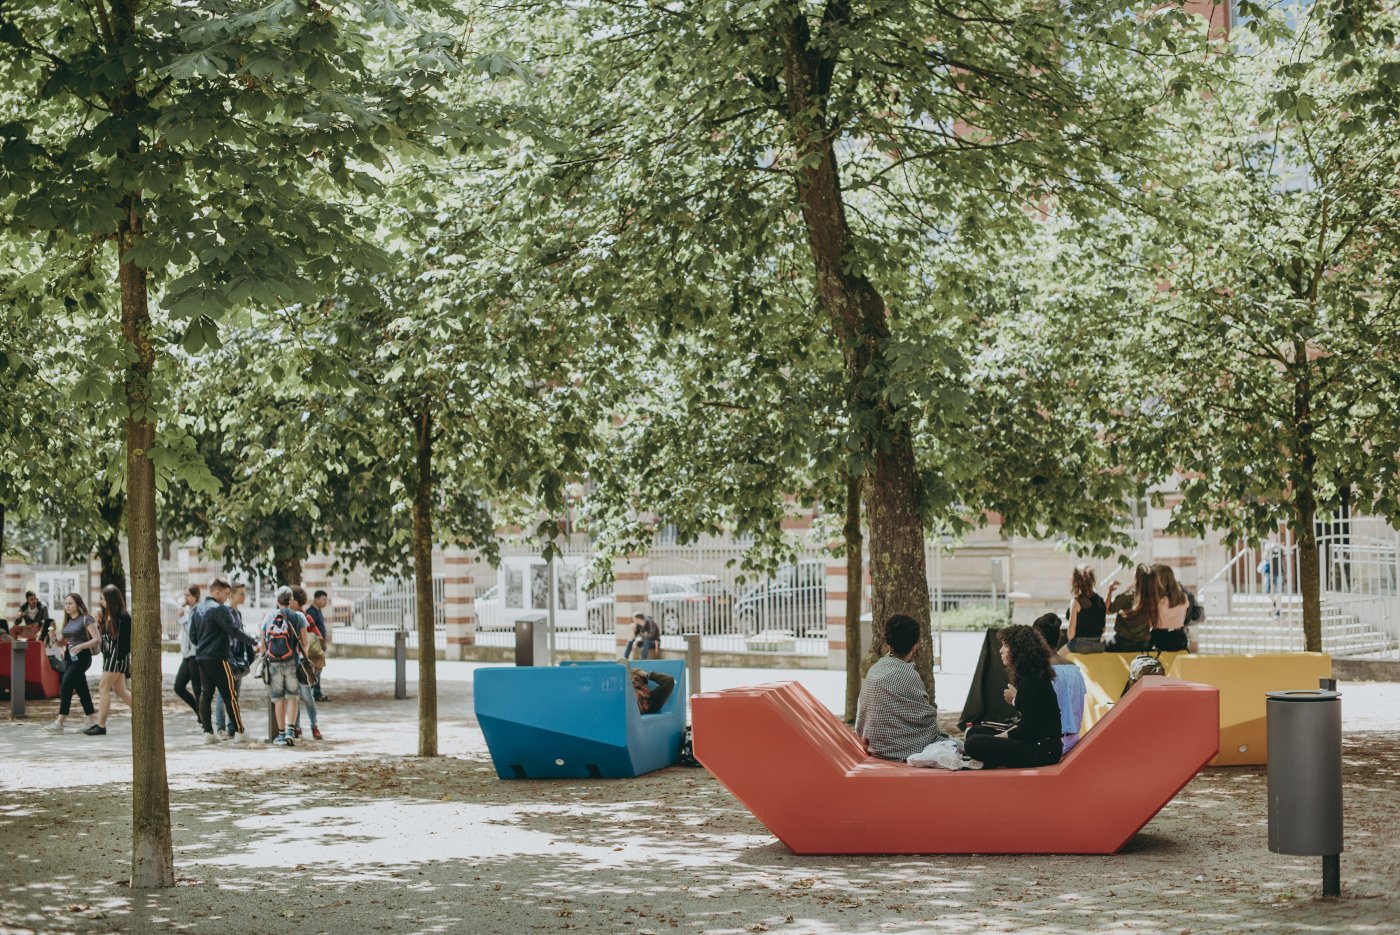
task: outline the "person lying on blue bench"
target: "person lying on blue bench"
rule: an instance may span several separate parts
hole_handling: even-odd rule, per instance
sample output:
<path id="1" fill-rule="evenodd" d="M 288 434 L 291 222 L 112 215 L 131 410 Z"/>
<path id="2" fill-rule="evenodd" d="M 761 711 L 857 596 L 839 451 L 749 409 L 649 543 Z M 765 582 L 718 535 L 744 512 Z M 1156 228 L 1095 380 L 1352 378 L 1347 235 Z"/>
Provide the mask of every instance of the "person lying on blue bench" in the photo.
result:
<path id="1" fill-rule="evenodd" d="M 675 680 L 672 676 L 658 672 L 650 672 L 639 669 L 631 669 L 631 676 L 633 689 L 642 715 L 660 713 L 675 687 Z"/>

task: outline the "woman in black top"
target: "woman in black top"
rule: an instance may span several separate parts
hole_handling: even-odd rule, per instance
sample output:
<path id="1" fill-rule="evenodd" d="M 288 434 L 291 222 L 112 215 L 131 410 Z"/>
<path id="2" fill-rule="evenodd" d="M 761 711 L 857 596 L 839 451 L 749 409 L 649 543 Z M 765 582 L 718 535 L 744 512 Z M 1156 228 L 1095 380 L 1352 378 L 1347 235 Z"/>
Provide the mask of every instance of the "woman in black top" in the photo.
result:
<path id="1" fill-rule="evenodd" d="M 102 587 L 98 617 L 103 663 L 101 678 L 99 685 L 98 721 L 84 732 L 89 735 L 105 735 L 113 692 L 131 709 L 132 699 L 126 683 L 130 668 L 131 617 L 126 609 L 123 593 L 112 584 Z"/>
<path id="2" fill-rule="evenodd" d="M 1033 627 L 1013 624 L 1000 630 L 1001 657 L 1015 692 L 1014 704 L 1020 715 L 1019 721 L 1006 731 L 995 735 L 968 735 L 965 741 L 966 756 L 980 761 L 987 767 L 1037 767 L 1057 763 L 1062 755 L 1061 713 L 1052 682 L 1056 675 L 1049 661 L 1050 650 L 1045 641 Z"/>
<path id="3" fill-rule="evenodd" d="M 1106 619 L 1106 606 L 1104 600 L 1095 592 L 1096 580 L 1093 568 L 1087 564 L 1076 567 L 1072 575 L 1071 585 L 1073 597 L 1068 616 L 1067 652 L 1080 654 L 1105 652 L 1103 637 Z"/>

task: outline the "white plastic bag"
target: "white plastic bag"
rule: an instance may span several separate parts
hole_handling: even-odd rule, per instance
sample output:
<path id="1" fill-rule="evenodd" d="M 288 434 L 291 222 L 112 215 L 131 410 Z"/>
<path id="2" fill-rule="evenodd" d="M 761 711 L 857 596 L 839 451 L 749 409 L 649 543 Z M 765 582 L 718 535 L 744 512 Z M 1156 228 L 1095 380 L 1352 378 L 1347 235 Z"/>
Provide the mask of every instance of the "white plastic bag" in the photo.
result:
<path id="1" fill-rule="evenodd" d="M 960 744 L 952 738 L 946 738 L 928 745 L 924 750 L 910 756 L 907 761 L 911 766 L 949 770 L 972 769 L 980 769 L 982 764 L 963 755 Z"/>

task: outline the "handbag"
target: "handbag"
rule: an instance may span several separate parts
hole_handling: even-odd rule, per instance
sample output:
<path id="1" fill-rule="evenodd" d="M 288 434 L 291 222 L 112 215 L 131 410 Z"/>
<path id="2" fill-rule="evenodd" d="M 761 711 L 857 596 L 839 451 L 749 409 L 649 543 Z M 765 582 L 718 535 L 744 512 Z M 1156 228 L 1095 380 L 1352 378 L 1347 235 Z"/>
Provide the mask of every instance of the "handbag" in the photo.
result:
<path id="1" fill-rule="evenodd" d="M 315 681 L 315 670 L 313 665 L 310 660 L 303 655 L 298 654 L 296 661 L 296 674 L 299 685 L 312 685 Z"/>
<path id="2" fill-rule="evenodd" d="M 47 654 L 49 664 L 56 673 L 63 675 L 66 671 L 68 664 L 62 653 L 51 647 Z"/>

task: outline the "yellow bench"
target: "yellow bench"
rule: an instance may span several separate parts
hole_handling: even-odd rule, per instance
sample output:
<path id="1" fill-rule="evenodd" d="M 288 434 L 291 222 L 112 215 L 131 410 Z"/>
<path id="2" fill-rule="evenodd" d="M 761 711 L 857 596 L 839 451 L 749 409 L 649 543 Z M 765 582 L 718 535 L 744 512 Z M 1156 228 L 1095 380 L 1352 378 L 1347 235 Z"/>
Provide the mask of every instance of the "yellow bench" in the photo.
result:
<path id="1" fill-rule="evenodd" d="M 1317 687 L 1319 678 L 1331 677 L 1331 657 L 1321 653 L 1294 653 L 1243 655 L 1200 655 L 1165 652 L 1160 656 L 1168 677 L 1215 686 L 1220 690 L 1220 752 L 1210 765 L 1261 765 L 1267 763 L 1266 692 Z M 1128 677 L 1128 667 L 1137 653 L 1070 654 L 1085 675 L 1086 697 L 1081 733 L 1089 730 L 1118 701 Z"/>

